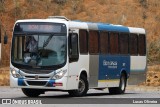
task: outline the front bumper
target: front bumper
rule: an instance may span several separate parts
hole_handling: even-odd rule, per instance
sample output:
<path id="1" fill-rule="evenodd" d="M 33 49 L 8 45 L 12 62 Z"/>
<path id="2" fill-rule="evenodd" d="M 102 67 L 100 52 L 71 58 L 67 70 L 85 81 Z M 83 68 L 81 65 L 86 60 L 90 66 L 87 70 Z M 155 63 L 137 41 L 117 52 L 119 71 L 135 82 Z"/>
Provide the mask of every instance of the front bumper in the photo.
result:
<path id="1" fill-rule="evenodd" d="M 52 89 L 63 90 L 67 90 L 66 86 L 67 78 L 68 77 L 63 77 L 63 78 L 58 80 L 48 79 L 35 79 L 19 78 L 14 78 L 11 74 L 10 77 L 10 87 L 15 88 L 28 88 L 43 89 Z"/>

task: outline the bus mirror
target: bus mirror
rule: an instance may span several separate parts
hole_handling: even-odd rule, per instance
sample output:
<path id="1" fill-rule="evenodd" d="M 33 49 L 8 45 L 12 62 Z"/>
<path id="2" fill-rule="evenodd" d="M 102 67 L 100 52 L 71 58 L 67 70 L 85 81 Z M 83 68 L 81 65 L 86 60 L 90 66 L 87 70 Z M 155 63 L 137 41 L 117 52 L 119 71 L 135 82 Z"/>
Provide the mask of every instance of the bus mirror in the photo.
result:
<path id="1" fill-rule="evenodd" d="M 8 37 L 5 32 L 4 40 L 4 44 L 7 44 L 8 42 Z"/>

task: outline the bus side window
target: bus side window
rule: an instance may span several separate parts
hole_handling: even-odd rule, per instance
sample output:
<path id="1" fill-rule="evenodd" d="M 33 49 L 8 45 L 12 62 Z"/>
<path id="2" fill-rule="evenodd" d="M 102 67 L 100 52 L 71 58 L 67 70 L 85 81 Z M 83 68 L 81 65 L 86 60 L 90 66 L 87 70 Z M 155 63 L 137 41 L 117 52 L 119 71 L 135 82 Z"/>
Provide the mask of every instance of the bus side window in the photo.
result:
<path id="1" fill-rule="evenodd" d="M 119 48 L 118 43 L 118 33 L 112 32 L 110 32 L 109 39 L 110 44 L 109 42 L 110 48 L 110 54 L 114 55 L 115 54 L 119 54 L 119 51 L 118 46 Z"/>
<path id="2" fill-rule="evenodd" d="M 72 34 L 69 34 L 69 62 L 73 62 L 78 61 L 79 56 L 78 49 L 78 35 L 74 33 L 70 33 Z"/>
<path id="3" fill-rule="evenodd" d="M 100 32 L 96 31 L 91 30 L 90 32 L 89 30 L 89 52 L 91 55 L 95 55 L 99 54 L 99 43 L 97 42 L 99 42 L 98 38 L 99 40 L 98 35 L 99 37 L 99 33 Z"/>
<path id="4" fill-rule="evenodd" d="M 84 30 L 80 29 L 79 32 L 79 44 L 80 50 L 80 54 L 86 54 L 87 56 L 88 52 L 88 34 L 87 30 Z"/>
<path id="5" fill-rule="evenodd" d="M 146 54 L 146 39 L 144 34 L 140 34 L 138 38 L 138 52 L 140 56 L 145 56 Z"/>
<path id="6" fill-rule="evenodd" d="M 109 41 L 109 37 L 108 32 L 106 32 L 102 31 L 101 33 L 100 31 L 100 40 L 99 38 L 100 44 L 99 42 L 100 46 L 100 54 L 108 54 L 109 49 L 108 51 L 109 46 L 108 41 Z"/>
<path id="7" fill-rule="evenodd" d="M 130 34 L 129 41 L 129 47 L 130 55 L 136 56 L 137 54 L 138 56 L 138 35 L 136 34 Z"/>
<path id="8" fill-rule="evenodd" d="M 127 55 L 129 52 L 129 37 L 128 39 L 129 35 L 130 34 L 124 33 L 120 33 L 119 38 L 119 53 L 123 55 Z"/>

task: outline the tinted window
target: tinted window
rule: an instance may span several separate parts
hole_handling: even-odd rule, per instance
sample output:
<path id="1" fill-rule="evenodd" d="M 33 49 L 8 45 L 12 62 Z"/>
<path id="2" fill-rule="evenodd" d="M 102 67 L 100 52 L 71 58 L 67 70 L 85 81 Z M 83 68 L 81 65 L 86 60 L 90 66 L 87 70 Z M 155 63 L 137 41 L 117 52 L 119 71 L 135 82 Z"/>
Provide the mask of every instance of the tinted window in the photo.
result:
<path id="1" fill-rule="evenodd" d="M 88 52 L 88 34 L 87 30 L 79 30 L 79 37 L 80 49 L 80 53 L 83 54 L 87 54 Z"/>
<path id="2" fill-rule="evenodd" d="M 89 31 L 89 53 L 92 54 L 98 54 L 99 51 L 98 46 L 98 32 L 96 31 Z"/>
<path id="3" fill-rule="evenodd" d="M 120 54 L 128 54 L 128 48 L 129 50 L 128 46 L 129 48 L 128 43 L 129 38 L 128 40 L 128 34 L 124 33 L 121 33 L 119 36 L 119 50 Z"/>
<path id="4" fill-rule="evenodd" d="M 69 60 L 70 62 L 77 61 L 79 57 L 78 46 L 78 35 L 74 33 L 73 33 L 69 35 L 69 42 L 70 40 L 69 49 L 69 57 L 70 59 Z"/>
<path id="5" fill-rule="evenodd" d="M 140 34 L 138 38 L 138 51 L 139 55 L 143 55 L 141 56 L 146 55 L 146 46 L 145 35 L 144 34 Z"/>
<path id="6" fill-rule="evenodd" d="M 113 54 L 118 54 L 118 33 L 110 33 L 110 53 Z"/>
<path id="7" fill-rule="evenodd" d="M 72 51 L 72 53 L 70 54 L 74 55 L 78 55 L 78 38 L 77 34 L 70 34 L 70 38 L 71 44 L 70 42 L 70 47 Z"/>
<path id="8" fill-rule="evenodd" d="M 108 32 L 101 32 L 100 35 L 100 53 L 103 54 L 107 54 L 108 52 Z"/>
<path id="9" fill-rule="evenodd" d="M 138 35 L 136 34 L 130 34 L 129 45 L 130 54 L 133 55 L 138 55 Z"/>

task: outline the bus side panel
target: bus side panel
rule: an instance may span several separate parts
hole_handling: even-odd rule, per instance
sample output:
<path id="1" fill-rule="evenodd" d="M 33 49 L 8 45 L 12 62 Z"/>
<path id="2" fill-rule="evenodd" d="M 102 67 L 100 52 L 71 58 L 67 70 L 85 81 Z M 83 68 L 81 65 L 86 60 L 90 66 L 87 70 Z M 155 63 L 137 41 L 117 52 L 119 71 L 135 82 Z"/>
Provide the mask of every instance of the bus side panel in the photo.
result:
<path id="1" fill-rule="evenodd" d="M 100 66 L 99 71 L 99 80 L 110 79 L 118 79 L 120 78 L 120 74 L 122 70 L 125 70 L 127 73 L 128 75 L 130 72 L 130 57 L 128 56 L 115 56 L 109 55 L 111 56 L 100 55 L 100 59 L 99 68 Z"/>
<path id="2" fill-rule="evenodd" d="M 88 75 L 89 67 L 89 56 L 87 55 L 79 55 L 79 60 L 77 62 L 73 62 L 69 63 L 68 70 L 68 77 L 67 86 L 67 90 L 78 89 L 78 83 L 80 74 L 82 71 L 86 71 Z"/>
<path id="3" fill-rule="evenodd" d="M 89 87 L 97 87 L 98 85 L 98 76 L 99 62 L 99 55 L 90 55 L 89 64 Z"/>
<path id="4" fill-rule="evenodd" d="M 124 70 L 127 72 L 127 76 L 130 72 L 130 56 L 122 56 L 106 55 L 100 55 L 99 64 L 99 78 L 98 78 L 99 80 L 98 85 L 99 87 L 105 85 L 103 86 L 112 87 L 119 86 L 119 80 L 121 75 L 121 71 Z M 112 84 L 109 83 L 114 83 Z"/>
<path id="5" fill-rule="evenodd" d="M 146 73 L 147 69 L 146 64 L 146 56 L 131 56 L 131 70 L 129 79 L 128 84 L 131 85 L 135 85 L 145 82 L 146 78 Z"/>

